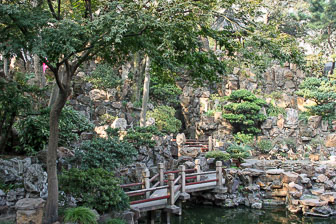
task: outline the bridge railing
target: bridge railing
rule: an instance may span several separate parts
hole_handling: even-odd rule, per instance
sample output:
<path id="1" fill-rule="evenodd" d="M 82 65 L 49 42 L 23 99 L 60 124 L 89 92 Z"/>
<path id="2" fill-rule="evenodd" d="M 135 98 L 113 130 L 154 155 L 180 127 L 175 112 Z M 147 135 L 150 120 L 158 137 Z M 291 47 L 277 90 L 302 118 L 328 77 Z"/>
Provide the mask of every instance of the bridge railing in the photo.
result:
<path id="1" fill-rule="evenodd" d="M 209 136 L 207 141 L 205 140 L 202 141 L 197 139 L 186 139 L 184 146 L 191 147 L 200 147 L 200 148 L 202 152 L 213 151 L 214 149 L 213 144 L 213 140 L 212 136 Z M 176 142 L 176 139 L 172 139 L 171 141 Z"/>
<path id="2" fill-rule="evenodd" d="M 202 172 L 200 166 L 200 161 L 195 159 L 195 169 L 186 169 L 185 165 L 180 165 L 178 170 L 170 171 L 164 171 L 164 163 L 158 163 L 159 173 L 151 177 L 148 169 L 145 169 L 142 174 L 142 182 L 122 185 L 120 186 L 123 187 L 142 186 L 143 189 L 130 191 L 125 193 L 130 197 L 137 196 L 141 196 L 145 195 L 144 199 L 137 200 L 130 203 L 132 205 L 137 204 L 164 199 L 168 199 L 168 205 L 174 205 L 177 198 L 176 196 L 179 192 L 183 194 L 187 193 L 186 189 L 188 185 L 193 185 L 214 182 L 216 182 L 216 186 L 221 187 L 223 184 L 222 177 L 222 162 L 217 160 L 216 165 L 216 170 L 212 171 Z M 151 192 L 157 191 L 158 190 L 167 189 L 167 195 L 159 196 L 155 197 L 153 194 L 151 197 Z M 199 177 L 210 174 L 216 174 L 216 179 L 202 180 Z M 167 179 L 165 181 L 165 175 L 167 175 Z M 175 174 L 178 176 L 175 179 Z M 195 180 L 194 183 L 190 181 Z M 156 182 L 154 181 L 160 179 Z"/>

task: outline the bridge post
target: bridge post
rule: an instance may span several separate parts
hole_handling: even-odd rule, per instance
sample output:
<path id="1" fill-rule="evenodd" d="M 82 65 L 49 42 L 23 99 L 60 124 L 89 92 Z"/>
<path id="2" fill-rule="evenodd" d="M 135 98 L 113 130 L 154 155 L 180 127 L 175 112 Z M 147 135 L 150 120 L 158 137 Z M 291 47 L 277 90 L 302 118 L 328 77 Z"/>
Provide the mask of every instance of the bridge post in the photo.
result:
<path id="1" fill-rule="evenodd" d="M 217 183 L 217 187 L 222 187 L 223 183 L 222 167 L 222 161 L 216 161 L 216 175 Z"/>
<path id="2" fill-rule="evenodd" d="M 200 159 L 196 159 L 195 161 L 195 165 L 196 173 L 199 173 L 201 172 L 200 163 Z M 200 177 L 202 177 L 198 174 L 196 177 L 196 181 L 199 182 L 200 181 Z"/>
<path id="3" fill-rule="evenodd" d="M 208 151 L 213 151 L 213 141 L 212 136 L 209 136 L 208 141 Z"/>
<path id="4" fill-rule="evenodd" d="M 174 175 L 173 173 L 169 173 L 168 176 L 168 195 L 170 196 L 168 200 L 168 204 L 169 206 L 173 206 L 175 202 L 174 181 Z"/>
<path id="5" fill-rule="evenodd" d="M 182 194 L 186 193 L 186 188 L 185 190 L 186 183 L 186 179 L 184 178 L 186 178 L 185 174 L 186 176 L 185 171 L 185 165 L 181 165 L 180 164 L 179 169 L 181 172 L 181 177 L 180 181 L 181 185 L 181 192 Z"/>
<path id="6" fill-rule="evenodd" d="M 164 164 L 162 163 L 158 163 L 159 174 L 159 178 L 160 186 L 163 186 L 164 184 Z"/>
<path id="7" fill-rule="evenodd" d="M 146 168 L 143 172 L 143 179 L 144 187 L 145 189 L 149 189 L 150 187 L 150 183 L 149 179 L 150 175 L 149 170 Z M 146 192 L 146 198 L 149 198 L 150 196 L 150 192 Z"/>

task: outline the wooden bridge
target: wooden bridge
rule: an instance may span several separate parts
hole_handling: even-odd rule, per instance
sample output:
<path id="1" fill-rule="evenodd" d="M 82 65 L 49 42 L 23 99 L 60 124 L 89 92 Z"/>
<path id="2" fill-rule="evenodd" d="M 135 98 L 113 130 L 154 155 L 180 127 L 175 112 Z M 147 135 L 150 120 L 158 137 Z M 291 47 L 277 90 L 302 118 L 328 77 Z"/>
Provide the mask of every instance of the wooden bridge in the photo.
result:
<path id="1" fill-rule="evenodd" d="M 215 189 L 219 191 L 223 188 L 222 161 L 216 161 L 216 170 L 214 171 L 202 172 L 200 168 L 200 160 L 195 159 L 195 169 L 186 169 L 184 165 L 179 166 L 179 170 L 169 171 L 164 171 L 164 165 L 161 163 L 158 164 L 158 173 L 151 177 L 148 169 L 143 170 L 143 175 L 142 182 L 122 185 L 120 186 L 125 189 L 137 186 L 142 186 L 141 190 L 126 191 L 126 193 L 130 198 L 136 196 L 143 196 L 143 199 L 131 201 L 131 209 L 139 213 L 144 212 L 148 212 L 149 223 L 154 223 L 154 215 L 156 210 L 164 210 L 162 218 L 163 223 L 170 223 L 170 217 L 172 213 L 180 215 L 182 214 L 181 202 L 191 198 L 189 193 Z M 178 200 L 179 206 L 175 205 Z"/>

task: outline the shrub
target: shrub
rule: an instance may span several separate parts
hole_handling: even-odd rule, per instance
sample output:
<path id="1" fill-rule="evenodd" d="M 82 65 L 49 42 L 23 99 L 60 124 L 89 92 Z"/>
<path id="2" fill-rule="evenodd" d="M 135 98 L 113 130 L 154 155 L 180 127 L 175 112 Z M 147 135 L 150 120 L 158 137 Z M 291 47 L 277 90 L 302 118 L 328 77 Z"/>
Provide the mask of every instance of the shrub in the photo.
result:
<path id="1" fill-rule="evenodd" d="M 207 152 L 205 155 L 206 158 L 214 158 L 216 162 L 217 161 L 226 161 L 230 159 L 230 155 L 231 154 L 220 151 L 210 151 L 211 152 Z"/>
<path id="2" fill-rule="evenodd" d="M 137 155 L 137 150 L 129 143 L 125 141 L 120 141 L 118 138 L 96 138 L 90 141 L 84 141 L 79 148 L 75 150 L 75 160 L 79 162 L 82 169 L 95 168 L 103 168 L 109 171 L 111 171 L 123 165 L 127 165 L 133 161 L 133 157 Z"/>
<path id="3" fill-rule="evenodd" d="M 155 126 L 161 131 L 168 134 L 173 133 L 177 133 L 180 129 L 182 125 L 181 121 L 176 118 L 175 117 L 175 109 L 171 107 L 167 106 L 157 106 L 153 111 L 149 111 L 146 116 L 147 116 L 147 118 L 151 117 L 155 119 Z"/>
<path id="4" fill-rule="evenodd" d="M 320 115 L 326 117 L 336 117 L 335 111 L 336 101 L 336 80 L 329 80 L 326 78 L 321 78 L 311 77 L 305 79 L 301 84 L 298 92 L 297 90 L 297 95 L 304 97 L 304 98 L 313 100 L 316 104 L 316 105 L 308 107 L 308 111 L 310 115 Z"/>
<path id="5" fill-rule="evenodd" d="M 273 146 L 273 143 L 269 140 L 261 140 L 256 143 L 256 147 L 260 152 L 264 153 L 268 153 L 272 150 Z"/>
<path id="6" fill-rule="evenodd" d="M 230 154 L 231 158 L 239 159 L 240 160 L 244 158 L 247 158 L 250 154 L 249 155 L 249 150 L 251 150 L 251 148 L 242 144 L 238 145 L 239 144 L 233 144 L 228 147 L 227 152 Z"/>
<path id="7" fill-rule="evenodd" d="M 248 144 L 252 143 L 252 142 L 254 138 L 255 137 L 251 134 L 246 134 L 239 132 L 235 134 L 234 137 L 234 141 L 239 144 Z"/>
<path id="8" fill-rule="evenodd" d="M 96 216 L 92 210 L 88 208 L 84 207 L 78 207 L 74 208 L 70 208 L 65 211 L 64 221 L 67 222 L 82 224 L 97 224 L 96 217 Z"/>
<path id="9" fill-rule="evenodd" d="M 134 147 L 138 148 L 141 146 L 146 146 L 150 148 L 153 148 L 155 145 L 155 140 L 152 139 L 153 135 L 158 136 L 163 136 L 163 133 L 159 131 L 157 127 L 153 126 L 150 126 L 146 127 L 135 127 L 134 129 L 130 129 L 128 130 L 126 136 L 122 139 L 132 144 Z M 109 131 L 110 133 L 112 132 L 110 131 Z"/>
<path id="10" fill-rule="evenodd" d="M 208 117 L 210 117 L 214 116 L 214 115 L 216 111 L 214 110 L 209 110 L 204 114 Z"/>
<path id="11" fill-rule="evenodd" d="M 28 85 L 27 81 L 28 81 L 24 74 L 15 74 L 14 79 L 15 80 L 7 81 L 0 77 L 0 140 L 0 154 L 5 150 L 7 146 L 11 149 L 12 147 L 10 140 L 13 125 L 15 120 L 20 116 L 24 116 L 32 110 L 32 106 L 37 97 L 34 97 L 34 94 L 39 95 L 43 92 L 36 87 Z"/>
<path id="12" fill-rule="evenodd" d="M 16 124 L 19 134 L 20 141 L 23 146 L 23 151 L 31 154 L 39 151 L 43 149 L 46 145 L 48 141 L 49 135 L 49 116 L 50 108 L 41 111 L 39 115 L 33 115 L 21 120 Z M 85 131 L 89 131 L 93 129 L 93 124 L 83 115 L 70 107 L 64 107 L 61 114 L 59 124 L 59 145 L 64 146 L 69 145 L 73 141 L 79 139 L 80 133 Z"/>
<path id="13" fill-rule="evenodd" d="M 113 122 L 116 118 L 116 117 L 111 115 L 107 113 L 104 114 L 99 117 L 99 119 L 101 124 L 103 125 L 108 124 L 112 124 Z"/>
<path id="14" fill-rule="evenodd" d="M 85 170 L 81 170 L 76 168 L 71 169 L 63 172 L 59 177 L 60 189 L 66 193 L 71 195 L 77 199 L 80 199 L 78 203 L 79 205 L 95 209 L 99 212 L 107 212 L 111 210 L 120 210 L 124 209 L 128 207 L 128 198 L 120 187 L 119 179 L 115 178 L 113 173 L 109 171 L 99 168 Z"/>
<path id="15" fill-rule="evenodd" d="M 261 132 L 260 127 L 261 123 L 266 119 L 265 115 L 260 113 L 261 108 L 266 105 L 265 101 L 256 97 L 253 93 L 244 89 L 232 92 L 228 99 L 231 103 L 228 104 L 223 107 L 226 113 L 223 114 L 223 118 L 232 124 L 235 130 L 235 133 L 240 132 L 247 134 L 251 134 L 255 135 Z"/>
<path id="16" fill-rule="evenodd" d="M 107 64 L 99 64 L 93 72 L 89 75 L 85 77 L 85 81 L 86 81 L 92 84 L 94 88 L 103 89 L 114 88 L 121 84 L 121 79 L 118 77 L 117 73 L 118 74 L 112 66 Z"/>
<path id="17" fill-rule="evenodd" d="M 151 101 L 155 103 L 157 105 L 163 104 L 169 106 L 177 106 L 179 103 L 179 97 L 182 93 L 181 89 L 178 88 L 174 82 L 169 83 L 160 81 L 161 80 L 157 77 L 153 76 L 152 78 L 151 76 L 150 96 Z"/>

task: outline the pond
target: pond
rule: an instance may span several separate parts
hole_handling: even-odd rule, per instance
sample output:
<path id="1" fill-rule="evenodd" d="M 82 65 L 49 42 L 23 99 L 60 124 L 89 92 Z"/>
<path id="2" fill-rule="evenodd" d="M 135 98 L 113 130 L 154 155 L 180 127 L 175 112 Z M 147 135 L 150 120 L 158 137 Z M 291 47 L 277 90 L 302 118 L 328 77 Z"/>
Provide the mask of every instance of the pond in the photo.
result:
<path id="1" fill-rule="evenodd" d="M 255 209 L 251 209 L 246 207 L 230 208 L 224 208 L 208 206 L 194 205 L 185 205 L 183 208 L 183 212 L 182 216 L 172 216 L 172 224 L 297 224 L 301 223 L 308 224 L 312 223 L 317 224 L 327 224 L 336 223 L 336 216 L 327 218 L 311 217 L 300 215 L 296 215 L 286 211 L 286 207 L 271 208 L 259 210 Z"/>

